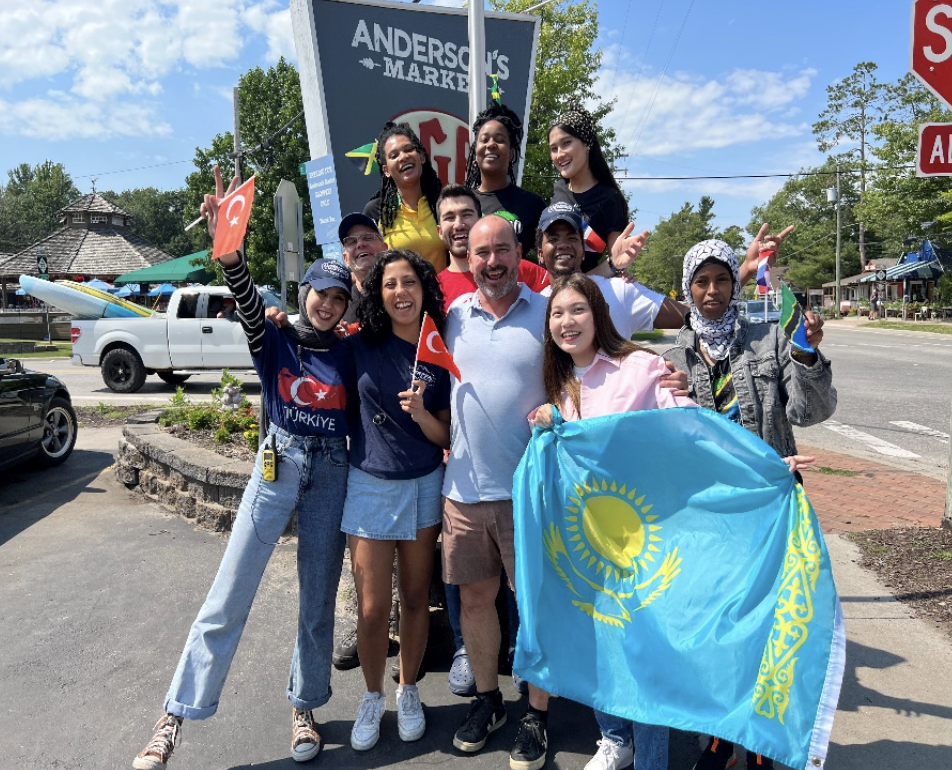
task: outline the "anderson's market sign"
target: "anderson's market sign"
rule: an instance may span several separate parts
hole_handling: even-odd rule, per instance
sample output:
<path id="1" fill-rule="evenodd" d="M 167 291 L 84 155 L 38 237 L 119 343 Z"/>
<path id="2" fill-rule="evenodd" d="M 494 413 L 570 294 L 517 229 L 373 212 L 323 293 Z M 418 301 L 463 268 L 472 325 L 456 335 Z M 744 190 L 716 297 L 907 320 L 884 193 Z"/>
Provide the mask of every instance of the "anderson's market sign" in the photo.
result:
<path id="1" fill-rule="evenodd" d="M 376 171 L 368 175 L 366 153 L 386 121 L 408 122 L 420 137 L 443 183 L 463 183 L 471 134 L 468 123 L 469 52 L 466 11 L 435 6 L 355 0 L 291 0 L 291 10 L 311 156 L 333 155 L 342 212 L 360 210 L 381 184 Z M 512 14 L 486 14 L 486 82 L 480 86 L 489 93 L 492 75 L 497 75 L 503 102 L 528 122 L 538 25 L 538 17 Z"/>

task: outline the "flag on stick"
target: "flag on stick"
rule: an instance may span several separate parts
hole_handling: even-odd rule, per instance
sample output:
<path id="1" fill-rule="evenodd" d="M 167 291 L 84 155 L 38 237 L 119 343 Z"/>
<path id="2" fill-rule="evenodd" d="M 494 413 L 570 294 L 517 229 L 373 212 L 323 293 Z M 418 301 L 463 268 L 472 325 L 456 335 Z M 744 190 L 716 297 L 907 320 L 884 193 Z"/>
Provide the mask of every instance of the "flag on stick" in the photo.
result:
<path id="1" fill-rule="evenodd" d="M 495 103 L 501 105 L 501 90 L 499 86 L 499 74 L 492 74 L 491 97 Z"/>
<path id="2" fill-rule="evenodd" d="M 461 376 L 453 358 L 446 346 L 433 320 L 428 314 L 424 314 L 420 337 L 418 343 L 416 360 L 431 363 L 448 371 L 455 376 L 457 380 L 461 382 Z M 414 363 L 413 379 L 416 379 L 416 362 Z"/>
<path id="3" fill-rule="evenodd" d="M 379 172 L 380 168 L 376 161 L 377 140 L 373 141 L 345 153 L 345 157 L 351 158 L 358 166 L 364 175 L 368 175 Z"/>
<path id="4" fill-rule="evenodd" d="M 218 219 L 213 248 L 212 259 L 217 261 L 222 255 L 237 251 L 245 236 L 255 193 L 255 176 L 253 176 L 220 202 Z"/>
<path id="5" fill-rule="evenodd" d="M 583 240 L 586 250 L 598 253 L 604 252 L 606 245 L 605 241 L 597 234 L 586 221 L 583 231 Z"/>
<path id="6" fill-rule="evenodd" d="M 771 282 L 769 266 L 769 259 L 777 252 L 774 250 L 765 250 L 760 252 L 758 263 L 757 279 L 758 293 L 765 296 L 771 289 Z"/>
<path id="7" fill-rule="evenodd" d="M 816 352 L 808 343 L 806 333 L 803 314 L 798 302 L 792 292 L 786 284 L 781 283 L 782 299 L 781 317 L 780 321 L 784 334 L 789 341 L 797 350 L 812 354 Z"/>

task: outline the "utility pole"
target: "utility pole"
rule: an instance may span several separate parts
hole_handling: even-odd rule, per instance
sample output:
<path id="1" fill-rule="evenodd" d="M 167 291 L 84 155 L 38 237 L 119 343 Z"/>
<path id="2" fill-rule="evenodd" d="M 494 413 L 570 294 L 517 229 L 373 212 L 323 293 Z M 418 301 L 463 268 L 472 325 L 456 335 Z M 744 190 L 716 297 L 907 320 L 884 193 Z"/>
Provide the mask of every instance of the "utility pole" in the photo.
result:
<path id="1" fill-rule="evenodd" d="M 475 121 L 476 116 L 486 108 L 487 101 L 486 97 L 485 40 L 484 0 L 470 0 L 468 8 L 469 78 L 469 121 L 471 126 Z"/>
<path id="2" fill-rule="evenodd" d="M 233 91 L 234 139 L 234 173 L 238 178 L 240 185 L 243 181 L 241 174 L 240 128 L 239 125 L 239 88 L 236 86 Z"/>
<path id="3" fill-rule="evenodd" d="M 835 266 L 835 279 L 836 283 L 835 290 L 835 318 L 841 318 L 841 195 L 840 172 L 838 163 L 836 169 L 836 243 Z"/>

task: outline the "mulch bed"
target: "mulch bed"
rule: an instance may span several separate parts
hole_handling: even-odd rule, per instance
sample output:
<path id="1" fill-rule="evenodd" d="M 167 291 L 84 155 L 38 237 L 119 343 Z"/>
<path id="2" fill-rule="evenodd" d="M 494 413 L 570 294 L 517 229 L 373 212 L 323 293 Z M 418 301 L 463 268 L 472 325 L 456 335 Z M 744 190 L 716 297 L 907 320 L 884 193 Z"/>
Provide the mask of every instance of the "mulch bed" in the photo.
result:
<path id="1" fill-rule="evenodd" d="M 952 528 L 897 528 L 854 533 L 850 536 L 858 545 L 862 553 L 861 565 L 874 571 L 897 598 L 911 608 L 918 617 L 934 622 L 952 638 Z"/>

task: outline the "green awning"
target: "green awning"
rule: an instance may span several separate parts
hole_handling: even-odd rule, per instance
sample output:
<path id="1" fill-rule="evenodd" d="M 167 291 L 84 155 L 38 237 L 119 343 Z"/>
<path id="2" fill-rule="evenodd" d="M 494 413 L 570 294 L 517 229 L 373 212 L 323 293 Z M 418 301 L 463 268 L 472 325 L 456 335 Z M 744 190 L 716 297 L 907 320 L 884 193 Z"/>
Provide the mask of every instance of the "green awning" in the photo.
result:
<path id="1" fill-rule="evenodd" d="M 191 264 L 193 260 L 207 258 L 209 253 L 207 249 L 195 253 L 120 275 L 112 282 L 116 285 L 121 285 L 129 283 L 199 283 L 206 284 L 214 279 L 215 275 L 202 267 Z"/>

